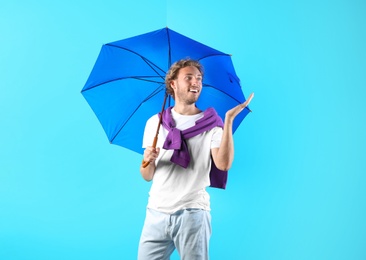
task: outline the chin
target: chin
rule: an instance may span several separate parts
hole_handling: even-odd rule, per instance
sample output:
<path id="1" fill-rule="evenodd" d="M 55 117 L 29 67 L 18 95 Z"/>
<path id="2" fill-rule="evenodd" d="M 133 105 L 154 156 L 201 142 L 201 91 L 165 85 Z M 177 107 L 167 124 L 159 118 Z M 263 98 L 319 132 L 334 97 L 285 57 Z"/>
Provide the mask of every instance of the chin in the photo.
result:
<path id="1" fill-rule="evenodd" d="M 186 103 L 188 105 L 192 105 L 196 103 L 198 101 L 196 100 L 186 100 L 185 104 Z"/>

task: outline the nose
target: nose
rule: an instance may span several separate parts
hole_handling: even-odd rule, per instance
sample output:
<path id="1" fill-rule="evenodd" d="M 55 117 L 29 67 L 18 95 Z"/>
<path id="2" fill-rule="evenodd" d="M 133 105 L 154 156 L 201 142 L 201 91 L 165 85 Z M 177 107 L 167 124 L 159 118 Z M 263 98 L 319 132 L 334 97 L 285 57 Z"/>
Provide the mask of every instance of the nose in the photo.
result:
<path id="1" fill-rule="evenodd" d="M 192 85 L 197 86 L 198 86 L 200 81 L 197 77 L 193 77 L 192 80 Z"/>

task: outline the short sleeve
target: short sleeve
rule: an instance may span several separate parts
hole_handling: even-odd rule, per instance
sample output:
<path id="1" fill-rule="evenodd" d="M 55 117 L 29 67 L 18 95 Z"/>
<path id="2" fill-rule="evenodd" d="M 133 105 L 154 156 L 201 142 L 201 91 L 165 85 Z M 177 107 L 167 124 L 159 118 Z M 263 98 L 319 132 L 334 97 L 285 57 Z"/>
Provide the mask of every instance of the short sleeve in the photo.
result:
<path id="1" fill-rule="evenodd" d="M 159 121 L 158 115 L 154 115 L 146 122 L 143 139 L 142 142 L 142 148 L 146 148 L 147 146 L 151 146 L 154 140 L 154 139 Z"/>
<path id="2" fill-rule="evenodd" d="M 211 141 L 211 148 L 218 148 L 220 147 L 223 131 L 224 130 L 220 127 L 216 127 L 212 129 L 213 133 Z"/>

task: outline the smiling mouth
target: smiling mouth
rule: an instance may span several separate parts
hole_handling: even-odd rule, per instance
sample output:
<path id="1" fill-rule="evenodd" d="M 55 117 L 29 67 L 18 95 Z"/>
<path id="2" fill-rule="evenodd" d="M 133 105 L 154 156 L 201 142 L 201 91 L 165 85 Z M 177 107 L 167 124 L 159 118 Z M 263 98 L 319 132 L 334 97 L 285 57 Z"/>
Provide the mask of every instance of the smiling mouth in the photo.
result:
<path id="1" fill-rule="evenodd" d="M 189 91 L 191 92 L 198 93 L 199 92 L 198 89 L 190 89 Z"/>

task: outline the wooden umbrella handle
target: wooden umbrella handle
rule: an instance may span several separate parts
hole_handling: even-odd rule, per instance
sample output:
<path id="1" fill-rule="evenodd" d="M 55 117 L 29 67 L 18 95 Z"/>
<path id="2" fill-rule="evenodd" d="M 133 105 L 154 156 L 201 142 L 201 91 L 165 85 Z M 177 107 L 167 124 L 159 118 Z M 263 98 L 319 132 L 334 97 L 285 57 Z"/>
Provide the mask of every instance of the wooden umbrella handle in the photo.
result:
<path id="1" fill-rule="evenodd" d="M 142 163 L 142 167 L 145 168 L 151 163 L 147 161 L 147 162 L 143 160 Z"/>
<path id="2" fill-rule="evenodd" d="M 152 143 L 152 147 L 156 148 L 157 140 L 158 140 L 158 136 L 156 135 L 154 138 L 153 145 Z M 143 159 L 142 163 L 142 167 L 145 168 L 151 163 L 148 161 L 144 161 Z"/>
<path id="3" fill-rule="evenodd" d="M 165 93 L 164 98 L 164 99 L 161 111 L 161 116 L 160 116 L 156 132 L 156 134 L 153 141 L 152 147 L 155 148 L 156 148 L 157 143 L 158 139 L 159 132 L 160 126 L 162 122 L 162 119 L 165 106 L 168 95 L 169 94 Z M 145 168 L 151 163 L 149 161 L 145 162 L 143 159 L 142 163 L 142 167 Z"/>

